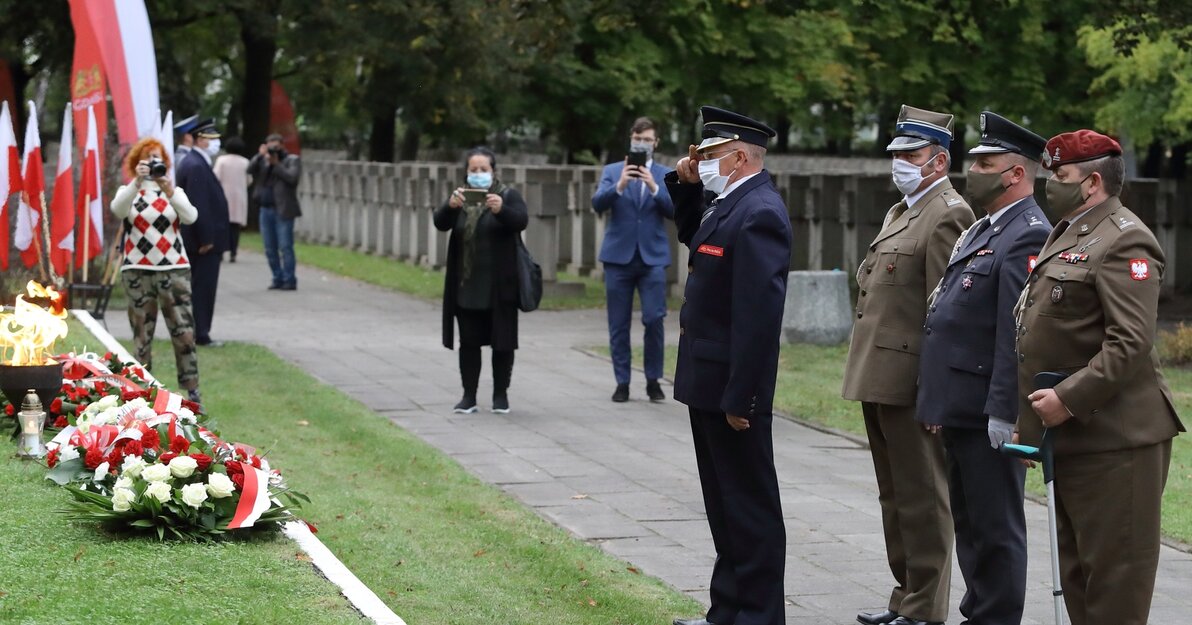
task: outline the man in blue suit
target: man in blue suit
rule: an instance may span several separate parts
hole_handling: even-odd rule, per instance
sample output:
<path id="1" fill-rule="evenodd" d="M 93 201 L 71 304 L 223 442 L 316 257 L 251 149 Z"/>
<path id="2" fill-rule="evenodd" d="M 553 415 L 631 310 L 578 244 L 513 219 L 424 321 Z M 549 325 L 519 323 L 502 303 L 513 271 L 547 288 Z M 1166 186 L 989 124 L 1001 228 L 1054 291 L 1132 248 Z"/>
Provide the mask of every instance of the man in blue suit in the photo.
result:
<path id="1" fill-rule="evenodd" d="M 662 377 L 664 342 L 664 319 L 666 315 L 666 269 L 671 261 L 665 220 L 674 217 L 674 207 L 666 187 L 657 183 L 672 170 L 654 162 L 652 156 L 658 140 L 654 123 L 648 117 L 640 117 L 631 125 L 630 154 L 624 161 L 605 165 L 601 181 L 592 199 L 592 206 L 598 214 L 611 212 L 599 258 L 604 265 L 610 347 L 617 386 L 612 397 L 613 402 L 626 402 L 629 397 L 630 365 L 631 354 L 629 337 L 635 288 L 640 297 L 644 330 L 644 365 L 647 382 L 647 396 L 652 401 L 666 400 L 658 380 Z M 643 164 L 631 164 L 631 159 Z"/>
<path id="2" fill-rule="evenodd" d="M 777 134 L 765 124 L 732 112 L 705 105 L 703 138 L 665 179 L 676 206 L 675 216 L 679 240 L 691 250 L 680 329 L 674 398 L 688 406 L 705 508 L 716 552 L 710 585 L 711 606 L 704 618 L 674 621 L 678 625 L 784 625 L 783 585 L 786 542 L 772 443 L 772 408 L 792 237 L 787 209 L 763 163 L 768 141 Z"/>
<path id="3" fill-rule="evenodd" d="M 987 214 L 958 239 L 944 274 L 931 299 L 922 337 L 916 419 L 933 431 L 942 432 L 955 537 L 955 552 L 967 588 L 959 608 L 967 623 L 1020 623 L 1025 597 L 1027 554 L 1023 503 L 1025 468 L 1016 460 L 999 454 L 998 447 L 1012 438 L 1018 411 L 1018 359 L 1015 352 L 1016 326 L 1013 309 L 1052 227 L 1033 197 L 1035 179 L 1046 142 L 1042 137 L 992 112 L 982 112 L 980 145 L 969 151 L 976 160 L 967 172 L 966 192 L 974 208 Z"/>
<path id="4" fill-rule="evenodd" d="M 199 215 L 194 224 L 181 226 L 181 235 L 191 263 L 193 312 L 195 323 L 196 344 L 201 346 L 220 345 L 210 337 L 222 254 L 228 244 L 229 218 L 226 199 L 221 185 L 212 170 L 213 159 L 219 152 L 219 134 L 212 119 L 205 119 L 197 123 L 192 133 L 195 137 L 194 147 L 176 166 L 176 184 L 183 188 Z"/>

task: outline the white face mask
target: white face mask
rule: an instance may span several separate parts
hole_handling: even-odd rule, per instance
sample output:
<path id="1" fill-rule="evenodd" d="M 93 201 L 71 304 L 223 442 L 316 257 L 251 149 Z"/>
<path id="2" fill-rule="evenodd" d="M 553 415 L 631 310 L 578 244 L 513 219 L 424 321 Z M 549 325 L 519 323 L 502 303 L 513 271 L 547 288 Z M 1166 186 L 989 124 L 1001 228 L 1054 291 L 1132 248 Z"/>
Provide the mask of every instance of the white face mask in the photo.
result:
<path id="1" fill-rule="evenodd" d="M 213 158 L 218 155 L 221 146 L 221 142 L 219 138 L 211 139 L 210 138 L 208 146 L 205 149 L 206 153 Z"/>
<path id="2" fill-rule="evenodd" d="M 647 159 L 651 158 L 654 148 L 654 144 L 652 141 L 638 142 L 631 141 L 630 146 L 630 152 L 643 152 L 647 154 Z"/>
<path id="3" fill-rule="evenodd" d="M 730 175 L 722 175 L 719 173 L 720 169 L 720 161 L 725 157 L 723 156 L 717 159 L 701 160 L 698 164 L 698 173 L 703 184 L 706 189 L 715 193 L 718 195 L 723 193 L 728 184 Z"/>
<path id="4" fill-rule="evenodd" d="M 908 196 L 917 191 L 924 179 L 922 172 L 922 166 L 916 165 L 905 160 L 896 158 L 892 160 L 892 179 L 897 189 L 904 194 Z M 925 165 L 934 161 L 935 157 L 933 155 Z"/>

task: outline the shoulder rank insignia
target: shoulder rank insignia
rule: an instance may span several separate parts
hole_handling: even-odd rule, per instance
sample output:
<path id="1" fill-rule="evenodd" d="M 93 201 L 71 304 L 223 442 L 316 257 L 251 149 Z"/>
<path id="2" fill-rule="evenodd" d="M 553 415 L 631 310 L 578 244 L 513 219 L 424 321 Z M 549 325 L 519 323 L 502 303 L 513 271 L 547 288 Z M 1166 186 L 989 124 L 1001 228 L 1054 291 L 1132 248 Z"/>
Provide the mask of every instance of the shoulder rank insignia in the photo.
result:
<path id="1" fill-rule="evenodd" d="M 1057 255 L 1057 259 L 1072 264 L 1088 261 L 1090 255 L 1086 254 L 1064 252 Z"/>
<path id="2" fill-rule="evenodd" d="M 1028 211 L 1024 213 L 1024 217 L 1028 222 L 1028 226 L 1044 225 L 1044 222 L 1037 217 L 1033 212 Z"/>
<path id="3" fill-rule="evenodd" d="M 953 206 L 961 203 L 963 201 L 959 198 L 949 197 L 945 199 L 948 206 Z"/>
<path id="4" fill-rule="evenodd" d="M 1118 218 L 1118 224 L 1119 230 L 1123 231 L 1128 228 L 1137 224 L 1134 221 L 1130 220 L 1123 216 Z"/>

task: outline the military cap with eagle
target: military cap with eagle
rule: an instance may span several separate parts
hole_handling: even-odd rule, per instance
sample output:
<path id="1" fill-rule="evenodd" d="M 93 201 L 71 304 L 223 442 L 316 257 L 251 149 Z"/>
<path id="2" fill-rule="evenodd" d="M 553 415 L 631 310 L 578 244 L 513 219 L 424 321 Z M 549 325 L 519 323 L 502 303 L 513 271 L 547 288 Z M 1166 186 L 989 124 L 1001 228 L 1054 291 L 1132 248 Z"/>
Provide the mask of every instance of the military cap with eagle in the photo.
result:
<path id="1" fill-rule="evenodd" d="M 900 111 L 894 133 L 894 139 L 887 146 L 888 152 L 916 150 L 929 145 L 935 144 L 947 149 L 953 137 L 953 115 L 925 110 L 903 105 Z"/>
<path id="2" fill-rule="evenodd" d="M 977 146 L 970 150 L 969 154 L 988 154 L 1013 152 L 1035 161 L 1041 160 L 1046 143 L 1046 139 L 1023 127 L 1001 116 L 989 111 L 983 111 L 980 116 L 981 137 Z"/>
<path id="3" fill-rule="evenodd" d="M 1042 157 L 1042 163 L 1046 169 L 1055 170 L 1066 164 L 1088 161 L 1108 156 L 1122 156 L 1122 149 L 1119 143 L 1112 138 L 1097 132 L 1085 128 L 1074 132 L 1064 133 L 1051 138 L 1046 144 Z"/>
<path id="4" fill-rule="evenodd" d="M 696 150 L 702 153 L 713 147 L 737 140 L 766 147 L 770 138 L 776 137 L 776 131 L 761 122 L 740 114 L 711 106 L 702 106 L 701 111 L 704 124 L 702 134 L 703 140 Z"/>
<path id="5" fill-rule="evenodd" d="M 197 122 L 192 132 L 193 135 L 197 137 L 212 138 L 218 138 L 221 136 L 214 123 L 214 118 L 206 118 Z"/>

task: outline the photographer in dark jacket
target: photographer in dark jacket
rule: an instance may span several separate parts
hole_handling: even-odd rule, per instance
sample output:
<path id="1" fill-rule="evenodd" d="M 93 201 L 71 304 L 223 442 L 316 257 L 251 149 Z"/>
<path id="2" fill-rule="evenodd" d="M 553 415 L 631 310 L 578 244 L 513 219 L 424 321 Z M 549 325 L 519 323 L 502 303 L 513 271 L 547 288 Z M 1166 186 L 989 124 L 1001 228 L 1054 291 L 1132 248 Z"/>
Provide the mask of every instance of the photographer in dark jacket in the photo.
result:
<path id="1" fill-rule="evenodd" d="M 272 282 L 268 289 L 296 290 L 296 260 L 293 247 L 294 237 L 294 220 L 302 215 L 297 195 L 297 189 L 301 175 L 301 161 L 299 156 L 287 153 L 282 144 L 282 135 L 270 134 L 251 160 L 248 167 L 248 173 L 253 179 L 253 196 L 259 206 L 260 227 L 264 249 L 272 274 Z"/>
<path id="2" fill-rule="evenodd" d="M 446 202 L 434 211 L 433 220 L 437 230 L 450 232 L 443 299 L 443 345 L 451 350 L 454 344 L 454 325 L 458 322 L 460 336 L 459 363 L 464 394 L 453 410 L 458 413 L 474 413 L 477 409 L 476 395 L 481 367 L 481 345 L 492 346 L 493 392 L 492 410 L 496 413 L 509 413 L 507 390 L 510 384 L 515 351 L 518 346 L 518 312 L 517 241 L 528 220 L 526 205 L 519 192 L 495 179 L 495 154 L 484 148 L 475 148 L 466 153 L 467 185 L 454 190 Z"/>

